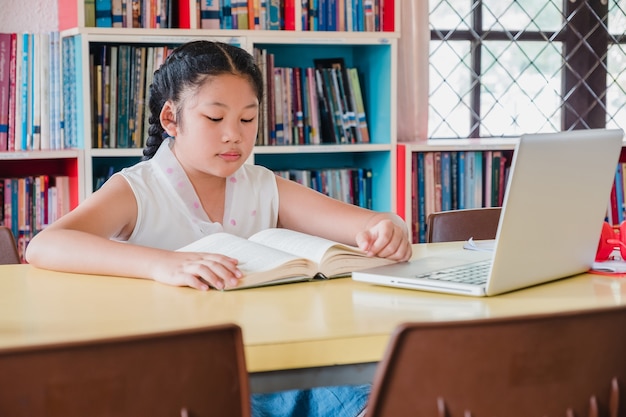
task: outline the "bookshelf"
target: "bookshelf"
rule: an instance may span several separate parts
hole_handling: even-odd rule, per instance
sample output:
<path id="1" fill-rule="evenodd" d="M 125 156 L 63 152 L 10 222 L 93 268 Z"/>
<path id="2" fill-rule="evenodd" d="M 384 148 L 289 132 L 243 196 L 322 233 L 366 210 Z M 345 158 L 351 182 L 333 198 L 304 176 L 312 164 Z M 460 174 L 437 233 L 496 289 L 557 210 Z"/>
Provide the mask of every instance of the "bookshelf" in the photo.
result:
<path id="1" fill-rule="evenodd" d="M 359 75 L 370 139 L 368 143 L 336 143 L 289 145 L 257 145 L 249 162 L 263 165 L 275 171 L 367 170 L 371 207 L 376 210 L 395 211 L 396 123 L 395 119 L 396 91 L 397 43 L 400 32 L 376 32 L 280 30 L 243 30 L 159 28 L 115 28 L 89 27 L 84 24 L 84 2 L 70 1 L 79 16 L 69 20 L 75 25 L 61 32 L 66 62 L 74 67 L 76 89 L 65 97 L 75 103 L 74 108 L 78 109 L 72 125 L 79 137 L 85 138 L 82 144 L 84 155 L 83 196 L 88 196 L 97 188 L 102 178 L 126 166 L 136 163 L 142 155 L 142 145 L 134 147 L 107 147 L 94 140 L 96 129 L 91 79 L 95 78 L 91 55 L 98 47 L 129 45 L 151 47 L 165 46 L 172 47 L 194 39 L 211 39 L 235 44 L 254 54 L 257 49 L 275 55 L 275 66 L 288 67 L 314 67 L 314 60 L 341 58 L 348 68 L 355 68 Z M 59 5 L 61 14 L 62 3 L 69 3 L 60 0 Z M 394 13 L 399 13 L 397 6 Z"/>
<path id="2" fill-rule="evenodd" d="M 517 138 L 497 139 L 471 139 L 431 140 L 418 143 L 399 143 L 397 147 L 397 170 L 398 186 L 396 207 L 398 214 L 402 216 L 408 224 L 412 241 L 416 243 L 425 241 L 425 224 L 427 215 L 434 211 L 442 211 L 454 209 L 497 206 L 501 205 L 508 172 Z"/>
<path id="3" fill-rule="evenodd" d="M 124 27 L 198 29 L 226 29 L 308 31 L 330 31 L 334 32 L 359 31 L 398 32 L 399 1 L 395 0 L 253 0 L 246 1 L 164 0 L 58 0 L 59 30 L 92 27 Z"/>
<path id="4" fill-rule="evenodd" d="M 397 181 L 398 185 L 396 206 L 398 214 L 407 221 L 413 243 L 424 242 L 426 218 L 429 212 L 464 208 L 501 206 L 508 177 L 508 170 L 518 138 L 498 138 L 496 139 L 473 139 L 431 140 L 418 143 L 398 143 L 397 148 Z M 460 162 L 450 164 L 448 175 L 450 180 L 448 207 L 446 204 L 443 163 L 443 153 L 454 154 L 480 154 L 481 164 L 477 167 L 481 172 L 474 187 L 480 190 L 477 197 L 470 203 L 467 202 L 467 174 L 463 177 L 459 176 Z M 616 227 L 626 220 L 626 142 L 622 149 L 615 175 L 614 186 L 608 202 L 606 219 L 609 224 Z M 432 155 L 432 173 L 425 172 L 427 154 Z M 501 162 L 499 171 L 495 167 L 496 154 Z M 464 197 L 460 197 L 459 190 L 464 185 Z M 460 198 L 464 199 L 464 203 L 459 202 Z M 456 166 L 456 175 L 452 173 Z M 497 179 L 499 184 L 495 185 Z"/>
<path id="5" fill-rule="evenodd" d="M 107 147 L 94 141 L 98 116 L 93 99 L 94 62 L 90 56 L 99 47 L 126 45 L 148 47 L 164 46 L 173 47 L 194 39 L 211 39 L 236 44 L 253 54 L 260 48 L 275 56 L 277 65 L 288 67 L 313 67 L 315 59 L 342 59 L 347 68 L 354 68 L 359 75 L 368 127 L 369 143 L 334 143 L 273 146 L 263 145 L 256 146 L 249 162 L 263 165 L 275 171 L 364 171 L 368 181 L 368 193 L 371 209 L 394 212 L 396 199 L 396 124 L 397 44 L 399 37 L 399 7 L 391 0 L 385 0 L 385 18 L 380 14 L 377 30 L 356 30 L 345 27 L 334 30 L 314 30 L 307 28 L 303 18 L 306 13 L 299 2 L 287 1 L 294 8 L 290 12 L 290 30 L 284 30 L 205 29 L 201 19 L 200 3 L 193 0 L 172 3 L 172 23 L 168 28 L 142 27 L 98 27 L 91 19 L 93 0 L 58 0 L 60 40 L 58 55 L 61 61 L 61 83 L 59 90 L 63 108 L 63 139 L 58 150 L 40 150 L 27 144 L 18 150 L 0 151 L 0 178 L 32 177 L 46 174 L 54 184 L 54 177 L 68 177 L 70 209 L 74 207 L 92 193 L 109 174 L 140 161 L 143 147 Z M 345 6 L 348 2 L 338 1 L 337 5 Z"/>
<path id="6" fill-rule="evenodd" d="M 18 243 L 20 257 L 31 237 L 48 224 L 75 207 L 84 197 L 84 155 L 81 149 L 70 146 L 64 140 L 61 92 L 61 75 L 59 57 L 59 32 L 24 33 L 0 33 L 0 111 L 0 220 L 0 224 L 10 227 Z"/>

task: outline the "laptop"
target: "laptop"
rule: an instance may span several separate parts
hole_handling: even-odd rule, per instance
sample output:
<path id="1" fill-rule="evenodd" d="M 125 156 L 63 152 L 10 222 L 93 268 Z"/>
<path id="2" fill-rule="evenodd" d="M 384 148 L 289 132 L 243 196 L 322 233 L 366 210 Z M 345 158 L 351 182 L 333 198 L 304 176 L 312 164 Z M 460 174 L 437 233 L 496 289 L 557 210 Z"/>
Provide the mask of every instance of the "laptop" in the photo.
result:
<path id="1" fill-rule="evenodd" d="M 395 287 L 474 296 L 492 296 L 548 282 L 588 271 L 594 261 L 621 150 L 624 132 L 620 129 L 592 129 L 561 132 L 523 135 L 516 144 L 495 240 L 491 251 L 481 253 L 459 248 L 458 253 L 451 252 L 449 256 L 429 256 L 405 262 L 353 272 L 352 277 L 355 281 Z M 464 277 L 462 282 L 456 282 L 458 274 Z"/>

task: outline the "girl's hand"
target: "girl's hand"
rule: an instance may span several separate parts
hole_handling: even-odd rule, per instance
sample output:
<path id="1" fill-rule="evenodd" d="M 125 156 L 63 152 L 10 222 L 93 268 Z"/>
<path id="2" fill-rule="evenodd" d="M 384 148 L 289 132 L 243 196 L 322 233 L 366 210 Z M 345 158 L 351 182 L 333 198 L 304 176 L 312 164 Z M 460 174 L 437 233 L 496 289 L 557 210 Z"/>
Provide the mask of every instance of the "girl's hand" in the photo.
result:
<path id="1" fill-rule="evenodd" d="M 157 262 L 151 275 L 155 281 L 177 286 L 187 286 L 205 291 L 212 287 L 221 290 L 227 286 L 232 287 L 236 286 L 243 275 L 237 266 L 238 260 L 224 255 L 207 253 L 183 252 L 174 252 L 161 262 Z"/>
<path id="2" fill-rule="evenodd" d="M 398 261 L 406 261 L 410 259 L 412 254 L 412 248 L 408 238 L 406 228 L 400 226 L 389 219 L 382 219 L 373 226 L 357 234 L 356 241 L 359 248 L 367 252 L 368 256 L 376 256 L 390 259 Z"/>

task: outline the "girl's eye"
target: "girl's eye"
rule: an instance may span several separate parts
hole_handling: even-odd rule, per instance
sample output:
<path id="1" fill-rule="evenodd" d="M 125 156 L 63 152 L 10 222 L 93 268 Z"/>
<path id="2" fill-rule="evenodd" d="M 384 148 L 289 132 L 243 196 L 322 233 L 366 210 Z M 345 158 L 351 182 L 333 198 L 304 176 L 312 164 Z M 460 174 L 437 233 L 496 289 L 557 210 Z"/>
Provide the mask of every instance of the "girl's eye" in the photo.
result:
<path id="1" fill-rule="evenodd" d="M 218 118 L 208 117 L 207 115 L 207 117 L 210 121 L 217 122 L 221 121 L 224 119 L 222 118 Z"/>
<path id="2" fill-rule="evenodd" d="M 242 123 L 250 123 L 254 121 L 254 118 L 249 118 L 251 119 L 241 119 Z"/>

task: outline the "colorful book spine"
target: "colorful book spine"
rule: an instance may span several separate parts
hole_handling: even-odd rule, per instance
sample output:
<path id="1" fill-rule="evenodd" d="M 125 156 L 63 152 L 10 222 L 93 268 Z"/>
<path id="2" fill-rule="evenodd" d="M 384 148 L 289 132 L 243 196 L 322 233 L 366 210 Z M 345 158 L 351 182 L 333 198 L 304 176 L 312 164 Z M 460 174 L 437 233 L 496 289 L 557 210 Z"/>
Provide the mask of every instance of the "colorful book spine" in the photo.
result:
<path id="1" fill-rule="evenodd" d="M 275 120 L 274 128 L 276 133 L 276 145 L 285 145 L 284 121 L 283 100 L 283 95 L 282 68 L 276 67 L 274 70 L 273 85 L 274 83 L 274 98 Z"/>
<path id="2" fill-rule="evenodd" d="M 384 2 L 381 0 L 381 14 L 382 30 L 387 32 L 391 32 L 395 31 L 395 7 L 394 0 L 384 0 Z"/>
<path id="3" fill-rule="evenodd" d="M 124 20 L 123 11 L 123 0 L 111 0 L 111 27 L 123 27 Z"/>
<path id="4" fill-rule="evenodd" d="M 220 2 L 217 0 L 200 0 L 201 8 L 200 6 L 201 28 L 204 29 L 220 29 Z"/>
<path id="5" fill-rule="evenodd" d="M 365 105 L 359 79 L 358 70 L 355 68 L 349 68 L 348 70 L 349 74 L 350 88 L 354 95 L 354 100 L 356 104 L 356 117 L 358 129 L 360 133 L 360 143 L 370 143 L 369 131 L 366 114 Z"/>
<path id="6" fill-rule="evenodd" d="M 177 11 L 178 17 L 177 27 L 187 29 L 191 28 L 191 22 L 190 15 L 191 17 L 190 2 L 187 0 L 182 0 L 178 1 L 178 7 Z M 131 23 L 128 27 L 132 27 Z M 129 2 L 132 0 L 125 0 Z"/>
<path id="7" fill-rule="evenodd" d="M 296 30 L 296 15 L 295 2 L 301 0 L 283 0 L 284 22 L 284 30 Z"/>
<path id="8" fill-rule="evenodd" d="M 282 20 L 281 11 L 281 4 L 280 0 L 268 0 L 268 30 L 281 30 L 281 18 Z"/>
<path id="9" fill-rule="evenodd" d="M 416 174 L 417 178 L 417 221 L 418 225 L 417 229 L 418 235 L 416 242 L 425 242 L 426 238 L 426 200 L 425 177 L 425 153 L 420 151 L 417 155 L 417 170 Z"/>
<path id="10" fill-rule="evenodd" d="M 16 114 L 17 110 L 16 106 L 17 94 L 17 45 L 18 35 L 15 33 L 11 33 L 11 51 L 9 67 L 9 92 L 8 117 L 7 151 L 15 151 L 15 136 L 17 116 Z"/>
<path id="11" fill-rule="evenodd" d="M 374 4 L 374 0 L 363 0 L 363 29 L 367 32 L 373 32 L 375 29 Z"/>
<path id="12" fill-rule="evenodd" d="M 489 150 L 484 152 L 484 167 L 483 174 L 484 172 L 483 185 L 483 194 L 482 199 L 483 203 L 482 207 L 492 207 L 492 196 L 493 188 L 492 184 L 493 178 L 493 152 Z"/>
<path id="13" fill-rule="evenodd" d="M 450 172 L 451 177 L 450 181 L 451 195 L 452 201 L 451 205 L 451 209 L 454 210 L 458 209 L 458 152 L 450 152 L 451 168 L 450 167 L 451 174 Z"/>
<path id="14" fill-rule="evenodd" d="M 53 49 L 50 32 L 43 32 L 39 34 L 40 48 L 40 64 L 38 77 L 40 81 L 40 87 L 39 91 L 40 99 L 40 128 L 39 149 L 46 150 L 51 149 L 51 139 L 52 135 L 51 131 L 52 99 L 53 79 L 51 78 L 52 74 L 52 64 L 51 64 Z"/>
<path id="15" fill-rule="evenodd" d="M 396 186 L 397 190 L 396 197 L 396 212 L 402 219 L 406 220 L 406 208 L 405 204 L 406 198 L 406 159 L 407 147 L 405 144 L 399 143 L 396 148 L 396 174 L 397 182 Z"/>
<path id="16" fill-rule="evenodd" d="M 10 78 L 10 66 L 12 50 L 12 42 L 10 33 L 0 33 L 0 151 L 4 151 L 8 150 L 9 113 Z"/>
<path id="17" fill-rule="evenodd" d="M 463 209 L 467 208 L 466 203 L 466 165 L 466 154 L 463 150 L 457 153 L 458 161 L 458 166 L 457 170 L 458 176 L 458 186 L 457 184 L 458 195 L 457 199 L 458 209 Z"/>
<path id="18" fill-rule="evenodd" d="M 112 4 L 111 0 L 95 0 L 95 19 L 96 27 L 112 27 Z"/>
<path id="19" fill-rule="evenodd" d="M 31 54 L 32 50 L 31 40 L 32 36 L 25 32 L 22 36 L 20 87 L 20 108 L 19 112 L 20 120 L 20 137 L 16 139 L 16 150 L 28 150 L 28 144 L 30 141 L 30 124 L 32 120 L 32 98 L 29 92 L 30 82 L 32 75 L 30 68 L 32 64 Z"/>
<path id="20" fill-rule="evenodd" d="M 485 166 L 483 151 L 475 151 L 475 170 L 476 180 L 474 184 L 474 207 L 479 208 L 484 206 L 483 198 L 484 194 L 483 190 L 484 186 L 484 164 Z"/>
<path id="21" fill-rule="evenodd" d="M 308 10 L 309 30 L 312 31 L 319 31 L 319 0 L 309 0 L 308 6 L 309 6 Z"/>
<path id="22" fill-rule="evenodd" d="M 220 21 L 220 29 L 233 29 L 233 17 L 232 4 L 232 0 L 221 0 Z"/>
<path id="23" fill-rule="evenodd" d="M 451 182 L 452 178 L 451 169 L 451 153 L 448 151 L 442 151 L 441 154 L 441 210 L 447 211 L 452 209 L 452 191 Z"/>
<path id="24" fill-rule="evenodd" d="M 465 184 L 464 182 L 465 190 L 465 207 L 469 209 L 470 208 L 474 208 L 474 184 L 475 180 L 474 163 L 474 151 L 465 151 Z"/>
<path id="25" fill-rule="evenodd" d="M 29 150 L 41 150 L 41 129 L 43 97 L 41 74 L 43 65 L 42 62 L 43 60 L 42 51 L 47 45 L 43 45 L 43 33 L 36 33 L 31 36 L 32 42 L 32 62 L 29 89 L 29 93 L 31 97 L 32 115 L 30 126 L 31 137 L 29 145 Z"/>
<path id="26" fill-rule="evenodd" d="M 309 121 L 310 129 L 310 144 L 321 144 L 320 130 L 319 99 L 317 93 L 315 71 L 312 67 L 306 68 L 306 69 L 307 92 L 309 113 L 310 113 Z"/>
<path id="27" fill-rule="evenodd" d="M 60 35 L 58 31 L 54 31 L 50 33 L 50 74 L 49 78 L 50 88 L 50 147 L 55 150 L 62 149 L 62 139 L 63 131 L 62 110 L 61 76 L 60 63 Z"/>

